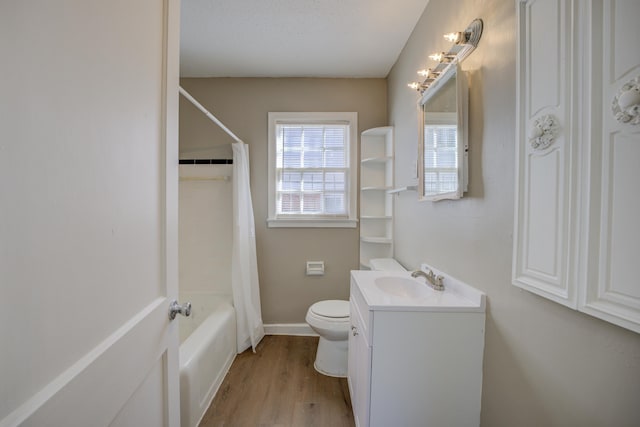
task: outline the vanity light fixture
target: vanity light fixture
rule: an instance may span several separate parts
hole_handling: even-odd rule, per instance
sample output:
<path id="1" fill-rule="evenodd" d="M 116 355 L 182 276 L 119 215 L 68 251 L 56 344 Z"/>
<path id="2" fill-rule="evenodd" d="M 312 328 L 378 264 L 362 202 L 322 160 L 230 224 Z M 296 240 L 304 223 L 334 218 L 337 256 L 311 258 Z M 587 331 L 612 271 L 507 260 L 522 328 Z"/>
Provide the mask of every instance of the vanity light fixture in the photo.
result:
<path id="1" fill-rule="evenodd" d="M 416 72 L 424 78 L 422 83 L 417 82 L 413 82 L 407 85 L 412 89 L 417 90 L 422 92 L 435 80 L 440 73 L 436 72 L 431 69 L 423 69 Z"/>
<path id="2" fill-rule="evenodd" d="M 429 58 L 437 62 L 448 62 L 446 63 L 453 61 L 456 57 L 456 55 L 451 55 L 444 52 L 440 52 L 442 53 L 435 53 L 431 55 L 429 55 Z"/>
<path id="3" fill-rule="evenodd" d="M 451 64 L 462 61 L 465 58 L 474 50 L 478 43 L 482 34 L 483 27 L 483 23 L 481 19 L 475 19 L 463 32 L 453 32 L 443 36 L 454 45 L 446 52 L 436 53 L 429 56 L 429 58 L 439 63 L 436 67 L 427 69 L 419 70 L 418 74 L 425 78 L 421 82 L 413 82 L 408 85 L 411 89 L 416 90 L 422 94 L 434 82 L 438 79 Z"/>
<path id="4" fill-rule="evenodd" d="M 432 80 L 438 77 L 439 74 L 441 74 L 441 71 L 435 70 L 430 68 L 428 69 L 423 69 L 418 71 L 417 73 L 422 76 L 426 79 L 428 80 Z"/>
<path id="5" fill-rule="evenodd" d="M 481 19 L 476 19 L 462 32 L 456 32 L 445 34 L 444 38 L 450 42 L 456 44 L 460 44 L 471 45 L 476 48 L 482 33 L 482 28 L 483 24 Z"/>
<path id="6" fill-rule="evenodd" d="M 444 38 L 448 41 L 452 43 L 456 43 L 456 45 L 461 38 L 461 33 L 459 32 L 452 32 L 454 33 L 449 33 L 444 35 Z"/>

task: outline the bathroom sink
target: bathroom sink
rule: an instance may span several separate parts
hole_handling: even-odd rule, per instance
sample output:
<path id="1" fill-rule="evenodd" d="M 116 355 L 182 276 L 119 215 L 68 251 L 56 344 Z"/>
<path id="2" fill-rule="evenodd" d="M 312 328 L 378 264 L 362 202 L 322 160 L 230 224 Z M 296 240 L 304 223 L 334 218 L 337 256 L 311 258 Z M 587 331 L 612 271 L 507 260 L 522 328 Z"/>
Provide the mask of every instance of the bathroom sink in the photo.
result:
<path id="1" fill-rule="evenodd" d="M 378 277 L 374 279 L 375 286 L 380 290 L 388 294 L 395 296 L 407 298 L 422 298 L 431 295 L 433 292 L 427 285 L 416 280 L 409 278 L 394 276 L 384 276 L 382 277 Z"/>
<path id="2" fill-rule="evenodd" d="M 356 297 L 360 296 L 371 310 L 390 311 L 404 311 L 459 312 L 485 312 L 485 294 L 453 277 L 445 276 L 443 291 L 437 291 L 431 288 L 423 277 L 413 278 L 410 272 L 355 270 L 351 272 L 351 294 Z M 426 264 L 421 264 L 421 271 L 427 271 L 432 270 L 437 275 L 443 274 Z"/>

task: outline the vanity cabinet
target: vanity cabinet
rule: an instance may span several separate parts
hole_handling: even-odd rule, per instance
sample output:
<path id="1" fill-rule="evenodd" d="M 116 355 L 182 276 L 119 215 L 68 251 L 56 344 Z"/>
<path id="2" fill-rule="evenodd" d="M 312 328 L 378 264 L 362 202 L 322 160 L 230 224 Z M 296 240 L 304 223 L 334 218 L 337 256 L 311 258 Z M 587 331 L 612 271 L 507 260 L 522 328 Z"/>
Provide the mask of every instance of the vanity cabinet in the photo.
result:
<path id="1" fill-rule="evenodd" d="M 480 421 L 482 378 L 482 360 L 484 344 L 484 305 L 464 311 L 448 311 L 447 307 L 429 311 L 418 308 L 383 306 L 368 302 L 361 288 L 372 283 L 358 283 L 359 278 L 382 272 L 359 271 L 352 272 L 350 302 L 352 325 L 349 337 L 348 380 L 356 426 L 361 427 L 416 426 L 478 426 Z"/>
<path id="2" fill-rule="evenodd" d="M 393 188 L 393 127 L 389 126 L 369 129 L 361 133 L 360 176 L 360 260 L 361 268 L 370 269 L 369 260 L 373 258 L 389 258 L 393 257 L 392 222 L 393 213 L 392 196 L 386 192 Z"/>
<path id="3" fill-rule="evenodd" d="M 353 297 L 350 301 L 351 329 L 348 345 L 349 349 L 348 356 L 348 380 L 356 426 L 369 426 L 369 421 L 370 376 L 372 350 L 367 335 L 368 327 L 365 327 L 360 305 L 355 302 Z"/>
<path id="4" fill-rule="evenodd" d="M 517 286 L 557 302 L 640 333 L 640 286 L 636 266 L 640 249 L 640 202 L 637 196 L 637 186 L 640 181 L 640 72 L 640 27 L 637 21 L 640 16 L 640 1 L 595 0 L 587 2 L 575 0 L 528 0 L 518 2 L 518 47 L 516 189 L 513 271 L 513 283 Z"/>

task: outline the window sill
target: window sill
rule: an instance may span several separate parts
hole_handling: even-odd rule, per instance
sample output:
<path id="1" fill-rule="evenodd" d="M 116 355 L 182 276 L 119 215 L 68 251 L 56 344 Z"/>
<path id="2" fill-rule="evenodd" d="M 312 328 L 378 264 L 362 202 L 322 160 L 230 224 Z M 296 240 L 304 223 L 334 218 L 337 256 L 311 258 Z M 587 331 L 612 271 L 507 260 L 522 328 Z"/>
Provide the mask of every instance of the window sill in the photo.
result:
<path id="1" fill-rule="evenodd" d="M 316 218 L 310 219 L 303 219 L 299 218 L 293 219 L 271 218 L 267 219 L 268 228 L 357 228 L 357 219 L 320 219 Z"/>

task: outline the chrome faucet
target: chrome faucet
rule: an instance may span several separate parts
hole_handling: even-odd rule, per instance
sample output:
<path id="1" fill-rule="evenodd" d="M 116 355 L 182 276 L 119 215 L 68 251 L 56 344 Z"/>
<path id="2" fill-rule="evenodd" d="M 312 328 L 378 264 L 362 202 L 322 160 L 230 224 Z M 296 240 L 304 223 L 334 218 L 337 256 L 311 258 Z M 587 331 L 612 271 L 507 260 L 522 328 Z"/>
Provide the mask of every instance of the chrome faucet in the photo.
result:
<path id="1" fill-rule="evenodd" d="M 435 275 L 432 270 L 429 269 L 427 273 L 421 270 L 417 270 L 411 273 L 411 277 L 416 278 L 420 276 L 425 278 L 428 285 L 437 291 L 444 291 L 444 287 L 443 283 L 444 277 L 440 275 Z"/>

